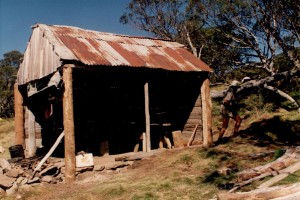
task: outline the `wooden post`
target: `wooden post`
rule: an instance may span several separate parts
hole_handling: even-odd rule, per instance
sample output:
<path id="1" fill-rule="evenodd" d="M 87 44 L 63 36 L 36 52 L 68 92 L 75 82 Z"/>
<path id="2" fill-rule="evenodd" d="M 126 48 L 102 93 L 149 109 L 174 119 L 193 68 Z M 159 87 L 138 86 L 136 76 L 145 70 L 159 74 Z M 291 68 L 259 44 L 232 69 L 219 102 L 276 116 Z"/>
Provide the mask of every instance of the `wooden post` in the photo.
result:
<path id="1" fill-rule="evenodd" d="M 75 148 L 75 144 L 74 123 L 73 100 L 73 86 L 72 67 L 68 65 L 66 65 L 63 69 L 64 94 L 63 95 L 63 119 L 65 138 L 64 137 L 65 159 L 65 177 L 66 183 L 74 182 L 75 178 L 76 167 Z"/>
<path id="2" fill-rule="evenodd" d="M 149 103 L 149 89 L 148 82 L 146 82 L 144 86 L 145 105 L 145 113 L 146 129 L 146 152 L 150 152 L 151 150 L 151 146 L 150 129 L 150 120 Z"/>
<path id="3" fill-rule="evenodd" d="M 174 144 L 174 148 L 177 148 L 184 147 L 184 146 L 181 135 L 181 130 L 175 130 L 177 131 L 172 131 L 172 136 Z"/>
<path id="4" fill-rule="evenodd" d="M 203 82 L 201 87 L 201 91 L 202 109 L 203 129 L 203 145 L 204 147 L 208 147 L 213 145 L 212 134 L 212 103 L 210 95 L 210 82 L 208 78 L 206 78 Z"/>
<path id="5" fill-rule="evenodd" d="M 147 152 L 146 143 L 146 134 L 144 131 L 142 134 L 143 139 L 142 140 L 142 146 L 143 152 Z"/>
<path id="6" fill-rule="evenodd" d="M 100 144 L 100 155 L 103 156 L 109 156 L 109 143 L 106 139 L 105 141 L 101 141 Z"/>
<path id="7" fill-rule="evenodd" d="M 24 111 L 23 102 L 23 98 L 18 88 L 18 84 L 16 82 L 14 85 L 14 103 L 15 119 L 14 117 L 15 125 L 15 145 L 22 145 L 24 146 L 25 137 L 24 136 Z"/>
<path id="8" fill-rule="evenodd" d="M 27 123 L 28 125 L 28 142 L 26 148 L 27 156 L 25 157 L 32 157 L 36 155 L 36 143 L 35 126 L 35 117 L 33 113 L 28 108 L 28 112 L 29 114 Z"/>

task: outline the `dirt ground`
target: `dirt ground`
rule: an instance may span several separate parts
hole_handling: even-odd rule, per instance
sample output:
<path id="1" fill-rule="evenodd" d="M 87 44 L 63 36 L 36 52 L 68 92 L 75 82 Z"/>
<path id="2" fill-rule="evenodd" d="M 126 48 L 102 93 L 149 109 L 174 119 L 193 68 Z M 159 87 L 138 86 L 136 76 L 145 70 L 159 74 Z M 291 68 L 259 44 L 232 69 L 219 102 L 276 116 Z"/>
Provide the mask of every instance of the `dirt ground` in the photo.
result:
<path id="1" fill-rule="evenodd" d="M 52 199 L 130 199 L 134 200 L 139 199 L 216 199 L 216 194 L 223 190 L 218 185 L 226 183 L 234 183 L 234 173 L 241 170 L 250 168 L 267 163 L 274 159 L 274 154 L 270 154 L 252 160 L 251 155 L 278 150 L 286 148 L 290 145 L 297 145 L 295 138 L 295 132 L 300 124 L 298 120 L 287 120 L 284 118 L 292 113 L 279 112 L 277 116 L 273 115 L 264 115 L 254 116 L 243 122 L 239 136 L 233 138 L 229 137 L 221 144 L 206 149 L 200 146 L 195 146 L 188 148 L 155 151 L 154 155 L 144 159 L 135 161 L 131 166 L 115 169 L 117 170 L 106 170 L 99 172 L 90 171 L 77 176 L 76 182 L 72 184 L 50 184 L 44 183 L 38 186 L 34 186 L 18 192 L 15 195 L 7 197 L 0 197 L 0 199 L 30 199 L 28 200 Z M 222 168 L 227 168 L 234 172 L 224 175 L 217 173 Z M 225 136 L 230 136 L 233 124 L 231 124 Z M 214 128 L 215 138 L 220 123 Z M 255 187 L 255 182 L 254 184 L 244 190 Z M 285 137 L 281 137 L 283 133 Z"/>

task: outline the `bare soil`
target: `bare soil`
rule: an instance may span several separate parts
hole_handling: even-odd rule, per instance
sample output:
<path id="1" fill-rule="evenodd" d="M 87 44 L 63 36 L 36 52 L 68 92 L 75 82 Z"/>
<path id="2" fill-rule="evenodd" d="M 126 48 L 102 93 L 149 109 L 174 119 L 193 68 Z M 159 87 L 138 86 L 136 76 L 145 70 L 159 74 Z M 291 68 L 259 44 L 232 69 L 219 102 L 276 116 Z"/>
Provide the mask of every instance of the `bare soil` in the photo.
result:
<path id="1" fill-rule="evenodd" d="M 286 148 L 291 145 L 298 145 L 299 137 L 296 132 L 300 125 L 299 120 L 289 120 L 285 117 L 292 114 L 288 112 L 284 111 L 272 115 L 262 114 L 248 118 L 242 124 L 240 135 L 234 138 L 230 137 L 233 124 L 231 124 L 226 134 L 227 138 L 224 142 L 207 149 L 200 146 L 194 146 L 187 148 L 155 151 L 154 155 L 145 159 L 135 161 L 132 166 L 98 172 L 86 172 L 77 176 L 77 181 L 73 184 L 45 184 L 18 191 L 15 195 L 7 197 L 6 196 L 0 197 L 0 199 L 30 199 L 28 200 L 46 199 L 130 199 L 134 200 L 139 199 L 216 199 L 216 194 L 229 188 L 225 187 L 235 182 L 235 173 L 239 171 L 267 163 L 275 159 L 276 151 Z M 253 157 L 253 155 L 274 150 L 274 154 L 269 154 L 259 157 Z M 254 189 L 258 182 L 242 189 L 245 190 Z M 214 137 L 216 140 L 219 123 L 214 128 Z M 229 170 L 226 174 L 221 174 L 223 168 Z M 297 179 L 293 181 L 300 181 Z"/>

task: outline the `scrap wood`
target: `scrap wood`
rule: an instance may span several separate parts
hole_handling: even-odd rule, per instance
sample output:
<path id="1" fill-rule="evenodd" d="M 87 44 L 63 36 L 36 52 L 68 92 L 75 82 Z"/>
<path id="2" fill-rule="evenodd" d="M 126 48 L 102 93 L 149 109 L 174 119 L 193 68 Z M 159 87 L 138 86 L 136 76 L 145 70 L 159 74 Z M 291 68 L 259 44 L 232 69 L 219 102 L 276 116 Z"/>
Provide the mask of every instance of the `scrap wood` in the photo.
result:
<path id="1" fill-rule="evenodd" d="M 282 170 L 278 171 L 267 172 L 253 178 L 247 180 L 241 183 L 236 184 L 235 187 L 228 191 L 229 193 L 233 192 L 242 187 L 257 180 L 259 180 L 265 178 L 265 177 L 275 175 L 275 177 L 265 182 L 258 187 L 258 189 L 262 189 L 267 188 L 272 185 L 278 182 L 286 177 L 291 173 L 293 173 L 296 171 L 300 170 L 300 162 L 297 162 L 297 163 L 293 165 Z"/>
<path id="2" fill-rule="evenodd" d="M 252 169 L 248 169 L 237 173 L 238 177 L 237 182 L 242 182 L 244 181 L 268 172 L 277 171 L 277 172 L 291 165 L 300 160 L 300 147 L 295 147 L 297 148 L 291 148 L 287 149 L 284 155 L 274 161 L 269 163 L 265 165 L 259 166 Z"/>
<path id="3" fill-rule="evenodd" d="M 288 175 L 293 173 L 299 170 L 300 170 L 300 161 L 280 171 L 278 175 L 267 181 L 260 185 L 258 188 L 261 189 L 269 187 L 274 184 L 278 182 L 288 176 Z"/>
<path id="4" fill-rule="evenodd" d="M 272 174 L 272 172 L 269 172 L 262 174 L 253 178 L 247 180 L 241 183 L 236 184 L 232 189 L 227 192 L 230 193 L 231 193 L 244 186 L 249 184 L 250 183 L 255 181 L 258 180 L 262 179 L 268 176 L 271 176 Z"/>
<path id="5" fill-rule="evenodd" d="M 242 192 L 232 193 L 224 192 L 220 193 L 217 195 L 219 200 L 236 200 L 245 199 L 249 200 L 266 199 L 272 199 L 282 197 L 289 195 L 298 193 L 300 189 L 300 183 L 295 183 L 297 184 L 288 185 L 284 185 L 267 188 L 262 189 L 258 189 L 247 192 Z"/>
<path id="6" fill-rule="evenodd" d="M 277 176 L 258 187 L 262 189 L 268 187 L 277 182 L 285 177 L 290 173 L 292 173 L 300 169 L 299 152 L 299 147 L 296 148 L 292 148 L 288 149 L 284 155 L 276 160 L 272 162 L 265 165 L 256 167 L 252 169 L 245 170 L 239 173 L 238 172 L 238 177 L 237 182 L 234 187 L 230 190 L 227 192 L 231 193 L 246 185 L 255 181 L 258 180 L 262 179 L 268 176 Z M 297 160 L 297 164 L 294 164 L 296 161 Z"/>
<path id="7" fill-rule="evenodd" d="M 187 147 L 189 147 L 192 143 L 195 137 L 195 136 L 197 129 L 198 125 L 197 123 L 190 138 L 188 142 Z"/>
<path id="8" fill-rule="evenodd" d="M 152 153 L 146 152 L 132 152 L 128 153 L 120 154 L 116 156 L 113 157 L 115 157 L 115 161 L 130 161 L 139 160 L 149 157 L 153 155 L 153 151 Z"/>
<path id="9" fill-rule="evenodd" d="M 33 179 L 36 173 L 41 167 L 44 163 L 52 154 L 60 142 L 64 136 L 64 132 L 62 132 L 59 136 L 54 144 L 49 151 L 45 156 L 40 162 L 34 170 L 33 173 L 32 177 Z"/>

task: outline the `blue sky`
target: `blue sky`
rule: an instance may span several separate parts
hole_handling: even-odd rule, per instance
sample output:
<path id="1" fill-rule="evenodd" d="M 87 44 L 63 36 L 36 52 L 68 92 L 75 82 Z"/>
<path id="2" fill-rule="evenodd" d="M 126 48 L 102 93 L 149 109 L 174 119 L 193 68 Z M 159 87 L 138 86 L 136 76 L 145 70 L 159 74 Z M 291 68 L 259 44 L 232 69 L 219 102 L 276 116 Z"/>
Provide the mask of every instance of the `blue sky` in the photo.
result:
<path id="1" fill-rule="evenodd" d="M 24 54 L 26 46 L 31 34 L 31 26 L 37 23 L 74 26 L 82 28 L 104 32 L 108 32 L 128 35 L 143 36 L 148 36 L 146 32 L 135 30 L 133 27 L 119 23 L 119 18 L 126 10 L 126 6 L 130 0 L 0 0 L 0 59 L 3 59 L 3 54 L 13 50 L 17 50 Z"/>

